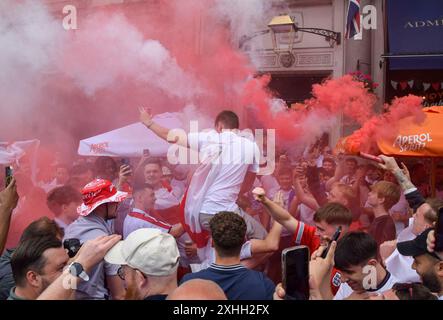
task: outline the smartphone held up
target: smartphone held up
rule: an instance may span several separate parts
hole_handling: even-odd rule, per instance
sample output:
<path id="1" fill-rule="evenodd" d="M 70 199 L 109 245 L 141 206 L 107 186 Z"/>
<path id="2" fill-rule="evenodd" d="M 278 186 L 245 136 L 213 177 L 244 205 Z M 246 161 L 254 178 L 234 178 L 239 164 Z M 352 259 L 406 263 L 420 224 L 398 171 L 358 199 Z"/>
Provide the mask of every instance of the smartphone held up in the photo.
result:
<path id="1" fill-rule="evenodd" d="M 283 287 L 286 293 L 285 298 L 287 300 L 309 300 L 309 293 L 310 289 L 309 284 L 309 260 L 310 254 L 308 246 L 298 246 L 285 249 L 282 253 L 282 273 Z"/>
<path id="2" fill-rule="evenodd" d="M 11 166 L 6 166 L 5 169 L 5 187 L 8 187 L 13 177 L 13 167 Z"/>
<path id="3" fill-rule="evenodd" d="M 340 236 L 342 231 L 342 227 L 340 225 L 336 230 L 330 242 L 327 247 L 323 252 L 321 256 L 321 258 L 325 259 L 328 253 L 330 246 L 333 241 L 337 241 Z"/>

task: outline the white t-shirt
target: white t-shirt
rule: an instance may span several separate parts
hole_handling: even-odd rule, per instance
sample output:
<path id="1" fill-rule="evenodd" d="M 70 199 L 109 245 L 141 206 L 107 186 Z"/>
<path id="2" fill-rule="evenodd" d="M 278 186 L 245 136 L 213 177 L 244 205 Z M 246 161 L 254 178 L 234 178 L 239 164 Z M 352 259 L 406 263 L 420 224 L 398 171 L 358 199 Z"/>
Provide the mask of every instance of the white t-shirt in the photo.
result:
<path id="1" fill-rule="evenodd" d="M 390 214 L 397 213 L 395 212 L 399 213 L 404 216 L 407 216 L 408 214 L 409 205 L 407 201 L 403 192 L 401 192 L 400 199 L 389 211 Z M 397 235 L 402 231 L 405 227 L 404 223 L 396 221 L 395 223 Z"/>
<path id="2" fill-rule="evenodd" d="M 342 283 L 339 289 L 334 297 L 334 300 L 343 300 L 347 298 L 354 292 L 352 288 L 346 283 Z M 399 282 L 395 277 L 390 274 L 388 274 L 389 278 L 383 283 L 381 287 L 376 290 L 370 291 L 373 293 L 381 293 L 386 291 L 392 288 L 394 284 Z"/>
<path id="3" fill-rule="evenodd" d="M 156 200 L 155 203 L 154 208 L 158 210 L 167 209 L 176 206 L 180 204 L 180 201 L 174 192 L 174 188 L 170 193 L 166 188 L 161 188 L 155 191 L 155 196 Z"/>
<path id="4" fill-rule="evenodd" d="M 404 256 L 399 253 L 396 248 L 393 253 L 385 260 L 385 264 L 388 271 L 396 278 L 402 283 L 421 282 L 420 276 L 416 272 L 414 269 L 412 269 L 413 258 L 409 256 Z M 399 233 L 397 239 L 398 242 L 409 241 L 415 239 L 416 235 L 412 234 L 412 229 L 413 217 L 410 220 L 410 225 Z"/>
<path id="5" fill-rule="evenodd" d="M 412 265 L 414 260 L 413 258 L 408 256 L 404 256 L 399 253 L 396 248 L 393 253 L 385 260 L 385 264 L 388 271 L 392 273 L 398 280 L 398 282 L 404 283 L 421 282 L 420 277 L 414 269 L 412 269 Z"/>
<path id="6" fill-rule="evenodd" d="M 248 171 L 256 173 L 259 171 L 259 160 L 260 152 L 258 147 L 255 142 L 230 131 L 223 132 L 219 134 L 214 129 L 208 132 L 192 133 L 188 134 L 188 141 L 191 148 L 198 147 L 201 159 L 206 159 L 211 155 L 220 153 L 217 164 L 220 164 L 220 170 L 211 186 L 207 190 L 200 212 L 208 214 L 215 214 L 221 211 L 235 211 L 239 208 L 236 203 L 241 186 Z"/>

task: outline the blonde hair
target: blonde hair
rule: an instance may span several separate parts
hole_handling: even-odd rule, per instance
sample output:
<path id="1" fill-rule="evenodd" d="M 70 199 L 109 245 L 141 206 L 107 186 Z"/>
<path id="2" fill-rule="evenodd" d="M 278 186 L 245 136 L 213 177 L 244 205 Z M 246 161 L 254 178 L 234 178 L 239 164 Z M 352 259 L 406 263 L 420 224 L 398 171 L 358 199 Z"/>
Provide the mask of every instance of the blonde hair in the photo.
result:
<path id="1" fill-rule="evenodd" d="M 393 183 L 386 181 L 379 181 L 372 186 L 371 189 L 376 192 L 378 197 L 380 198 L 384 198 L 385 199 L 384 203 L 384 207 L 386 210 L 390 210 L 400 199 L 400 195 L 401 195 L 399 186 Z"/>
<path id="2" fill-rule="evenodd" d="M 343 195 L 343 197 L 347 200 L 348 204 L 348 206 L 352 206 L 355 203 L 356 199 L 356 195 L 354 191 L 350 186 L 340 182 L 337 182 L 332 185 L 333 189 L 334 187 L 338 189 Z"/>

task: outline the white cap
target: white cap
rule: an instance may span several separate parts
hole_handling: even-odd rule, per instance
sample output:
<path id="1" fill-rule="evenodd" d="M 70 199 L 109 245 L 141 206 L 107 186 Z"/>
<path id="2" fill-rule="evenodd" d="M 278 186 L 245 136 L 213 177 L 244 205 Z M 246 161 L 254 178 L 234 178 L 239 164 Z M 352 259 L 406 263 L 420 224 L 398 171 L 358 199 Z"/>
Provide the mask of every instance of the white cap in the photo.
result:
<path id="1" fill-rule="evenodd" d="M 125 240 L 118 242 L 105 256 L 105 261 L 112 264 L 121 265 L 127 265 L 132 268 L 139 270 L 146 275 L 159 276 L 165 276 L 173 274 L 177 269 L 180 257 L 175 238 L 169 234 L 163 232 L 158 229 L 148 228 L 143 228 L 130 233 Z"/>

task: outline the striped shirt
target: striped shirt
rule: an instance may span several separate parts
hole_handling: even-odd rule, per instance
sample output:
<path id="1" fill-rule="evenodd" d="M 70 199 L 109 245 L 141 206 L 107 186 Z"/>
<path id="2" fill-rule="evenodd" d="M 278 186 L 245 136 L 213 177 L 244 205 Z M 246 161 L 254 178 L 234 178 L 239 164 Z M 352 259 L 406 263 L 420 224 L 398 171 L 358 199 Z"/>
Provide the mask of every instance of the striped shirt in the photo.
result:
<path id="1" fill-rule="evenodd" d="M 123 228 L 123 237 L 124 239 L 131 233 L 136 230 L 143 228 L 155 228 L 167 233 L 171 230 L 172 226 L 156 219 L 144 211 L 136 208 L 134 208 L 126 217 L 124 221 Z"/>

